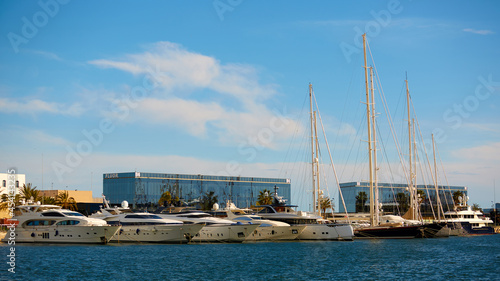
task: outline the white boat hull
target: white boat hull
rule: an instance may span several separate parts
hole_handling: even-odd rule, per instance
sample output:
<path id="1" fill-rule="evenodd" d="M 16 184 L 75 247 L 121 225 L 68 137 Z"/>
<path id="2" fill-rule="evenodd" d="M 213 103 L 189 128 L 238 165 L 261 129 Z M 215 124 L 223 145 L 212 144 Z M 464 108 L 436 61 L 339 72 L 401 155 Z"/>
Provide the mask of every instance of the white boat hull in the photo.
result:
<path id="1" fill-rule="evenodd" d="M 354 232 L 352 226 L 348 224 L 307 224 L 305 229 L 302 231 L 298 237 L 299 240 L 353 240 Z"/>
<path id="2" fill-rule="evenodd" d="M 204 226 L 203 224 L 190 224 L 188 225 L 159 225 L 137 226 L 123 226 L 111 240 L 111 242 L 141 242 L 164 243 L 189 243 L 192 239 Z"/>
<path id="3" fill-rule="evenodd" d="M 245 241 L 251 234 L 254 231 L 259 227 L 257 225 L 244 224 L 246 225 L 227 225 L 215 226 L 213 225 L 205 226 L 193 237 L 192 242 L 208 242 L 210 243 L 221 242 L 240 243 Z"/>
<path id="4" fill-rule="evenodd" d="M 293 240 L 297 239 L 300 234 L 302 233 L 306 226 L 266 226 L 264 227 L 259 227 L 254 231 L 247 237 L 247 241 L 266 241 L 287 240 Z"/>
<path id="5" fill-rule="evenodd" d="M 4 242 L 13 241 L 16 243 L 95 243 L 104 244 L 110 241 L 111 238 L 117 233 L 121 226 L 39 226 L 31 228 L 15 227 L 15 239 L 8 240 L 11 236 L 10 231 L 8 231 L 5 237 L 2 241 Z"/>

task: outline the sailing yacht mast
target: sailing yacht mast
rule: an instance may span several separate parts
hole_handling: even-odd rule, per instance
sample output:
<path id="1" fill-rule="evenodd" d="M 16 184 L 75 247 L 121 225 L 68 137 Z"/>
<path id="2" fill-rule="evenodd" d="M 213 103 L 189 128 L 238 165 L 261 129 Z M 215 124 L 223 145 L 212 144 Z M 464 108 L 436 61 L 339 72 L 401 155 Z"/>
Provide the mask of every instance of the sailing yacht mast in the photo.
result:
<path id="1" fill-rule="evenodd" d="M 408 127 L 409 139 L 408 137 L 409 143 L 409 171 L 410 175 L 409 180 L 409 184 L 408 188 L 410 193 L 410 203 L 411 219 L 415 221 L 415 193 L 416 193 L 414 189 L 414 177 L 412 155 L 413 146 L 412 143 L 412 129 L 410 109 L 410 98 L 409 93 L 408 80 L 406 79 L 405 81 L 406 85 L 407 103 L 408 123 Z"/>
<path id="2" fill-rule="evenodd" d="M 314 113 L 314 130 L 315 148 L 316 146 L 315 155 L 315 159 L 316 179 L 316 194 L 317 199 L 315 203 L 316 203 L 317 207 L 316 212 L 317 210 L 317 215 L 321 216 L 321 202 L 320 181 L 319 160 L 319 144 L 317 130 L 317 115 L 315 110 Z"/>
<path id="3" fill-rule="evenodd" d="M 311 156 L 312 180 L 313 212 L 317 213 L 318 209 L 317 206 L 318 204 L 316 200 L 316 185 L 317 185 L 316 181 L 317 171 L 316 167 L 317 161 L 316 153 L 315 153 L 317 146 L 317 136 L 315 139 L 315 131 L 316 133 L 315 124 L 315 117 L 316 113 L 313 110 L 312 94 L 313 95 L 312 85 L 310 82 L 309 87 L 310 109 L 310 118 L 311 140 Z M 318 193 L 318 199 L 319 197 L 319 191 Z"/>
<path id="4" fill-rule="evenodd" d="M 370 75 L 371 97 L 371 124 L 372 128 L 373 156 L 373 187 L 374 209 L 374 221 L 377 226 L 379 222 L 379 208 L 380 210 L 379 204 L 378 181 L 378 175 L 377 158 L 376 141 L 376 137 L 375 106 L 374 95 L 373 72 L 373 67 L 370 67 Z"/>
<path id="5" fill-rule="evenodd" d="M 375 208 L 374 204 L 375 204 L 373 193 L 373 178 L 372 155 L 372 143 L 371 139 L 372 135 L 371 131 L 372 131 L 371 121 L 370 106 L 370 93 L 369 89 L 367 60 L 366 51 L 366 34 L 362 34 L 363 40 L 364 61 L 365 77 L 366 99 L 367 111 L 367 115 L 368 137 L 369 164 L 369 185 L 370 191 L 369 189 L 370 207 L 370 224 L 373 226 L 378 225 L 378 221 L 375 220 Z"/>

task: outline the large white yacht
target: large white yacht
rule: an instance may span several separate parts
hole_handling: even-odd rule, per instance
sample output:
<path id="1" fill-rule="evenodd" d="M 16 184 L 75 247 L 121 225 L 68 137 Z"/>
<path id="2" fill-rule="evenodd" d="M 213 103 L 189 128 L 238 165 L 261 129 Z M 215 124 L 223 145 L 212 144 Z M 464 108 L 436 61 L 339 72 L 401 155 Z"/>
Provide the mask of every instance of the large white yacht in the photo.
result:
<path id="1" fill-rule="evenodd" d="M 120 207 L 111 208 L 104 198 L 105 207 L 90 216 L 96 218 L 101 218 L 105 220 L 111 225 L 121 225 L 120 231 L 112 238 L 111 242 L 146 242 L 169 243 L 188 243 L 202 228 L 205 224 L 187 224 L 177 220 L 162 218 L 157 215 L 149 213 L 134 213 L 128 206 L 128 202 L 124 201 Z"/>
<path id="2" fill-rule="evenodd" d="M 482 235 L 495 234 L 494 228 L 488 225 L 493 223 L 493 221 L 487 217 L 485 217 L 483 213 L 479 211 L 472 210 L 471 206 L 458 206 L 455 211 L 448 211 L 444 213 L 445 219 L 451 229 L 451 235 Z"/>
<path id="3" fill-rule="evenodd" d="M 274 196 L 274 204 L 257 206 L 253 208 L 256 212 L 256 214 L 266 219 L 279 221 L 287 223 L 293 226 L 305 226 L 302 232 L 298 235 L 297 239 L 302 240 L 353 240 L 354 236 L 354 232 L 352 226 L 346 223 L 330 223 L 319 216 L 301 211 L 296 211 L 292 208 L 298 206 L 291 205 L 286 205 L 285 200 L 280 196 L 278 196 L 276 190 L 273 196 Z"/>
<path id="4" fill-rule="evenodd" d="M 247 241 L 264 241 L 287 240 L 295 240 L 302 232 L 305 228 L 305 226 L 296 225 L 292 226 L 285 222 L 269 220 L 254 214 L 249 214 L 250 210 L 237 208 L 233 203 L 228 201 L 225 209 L 218 209 L 218 205 L 214 206 L 214 210 L 212 214 L 218 217 L 225 218 L 236 222 L 256 224 L 260 226 L 247 237 Z"/>
<path id="5" fill-rule="evenodd" d="M 107 224 L 107 222 L 101 219 L 86 217 L 80 213 L 62 208 L 62 207 L 54 205 L 45 205 L 35 204 L 33 205 L 25 205 L 17 206 L 14 210 L 14 216 L 10 221 L 18 221 L 18 225 L 15 228 L 15 239 L 11 239 L 17 243 L 27 242 L 38 243 L 107 243 L 120 228 L 120 226 L 112 226 Z M 7 242 L 11 235 L 7 235 L 2 241 Z"/>
<path id="6" fill-rule="evenodd" d="M 158 215 L 163 218 L 178 220 L 190 223 L 204 223 L 205 225 L 193 238 L 193 242 L 243 242 L 260 226 L 256 224 L 246 224 L 229 220 L 214 217 L 209 214 L 208 213 L 196 210 L 189 210 L 185 209 L 180 211 L 168 209 L 163 209 Z"/>

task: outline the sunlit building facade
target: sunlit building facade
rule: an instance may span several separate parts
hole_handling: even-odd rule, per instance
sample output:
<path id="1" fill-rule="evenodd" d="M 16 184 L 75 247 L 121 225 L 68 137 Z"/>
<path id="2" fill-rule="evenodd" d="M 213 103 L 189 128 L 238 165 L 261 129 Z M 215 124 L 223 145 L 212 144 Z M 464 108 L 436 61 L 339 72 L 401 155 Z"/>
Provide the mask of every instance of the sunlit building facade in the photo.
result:
<path id="1" fill-rule="evenodd" d="M 341 183 L 340 186 L 346 205 L 347 213 L 366 212 L 369 208 L 369 182 L 349 182 L 347 183 Z M 379 197 L 379 201 L 382 205 L 383 212 L 394 213 L 398 213 L 398 209 L 404 209 L 403 203 L 401 198 L 405 198 L 409 200 L 408 184 L 402 184 L 378 183 Z M 461 192 L 467 197 L 467 187 L 463 186 L 438 186 L 438 191 L 443 208 L 445 212 L 453 209 L 453 194 L 456 192 Z M 432 209 L 436 210 L 437 201 L 436 194 L 436 189 L 434 185 L 417 185 L 417 190 L 421 190 L 420 193 L 424 197 L 421 204 L 421 211 L 427 213 L 432 213 Z M 339 203 L 339 212 L 345 212 L 343 205 Z M 364 203 L 360 204 L 360 197 L 365 197 Z M 359 196 L 361 192 L 362 196 Z"/>
<path id="2" fill-rule="evenodd" d="M 126 173 L 111 173 L 103 174 L 103 192 L 107 199 L 112 204 L 119 204 L 123 201 L 127 201 L 134 206 L 145 206 L 157 204 L 161 196 L 165 191 L 169 191 L 172 197 L 177 197 L 182 201 L 188 203 L 195 203 L 200 201 L 204 195 L 212 191 L 217 198 L 220 206 L 223 207 L 228 199 L 240 208 L 246 208 L 256 204 L 260 192 L 265 190 L 274 191 L 275 187 L 279 188 L 279 194 L 289 201 L 291 197 L 290 179 L 247 177 L 236 177 L 201 175 L 175 174 L 132 172 Z"/>

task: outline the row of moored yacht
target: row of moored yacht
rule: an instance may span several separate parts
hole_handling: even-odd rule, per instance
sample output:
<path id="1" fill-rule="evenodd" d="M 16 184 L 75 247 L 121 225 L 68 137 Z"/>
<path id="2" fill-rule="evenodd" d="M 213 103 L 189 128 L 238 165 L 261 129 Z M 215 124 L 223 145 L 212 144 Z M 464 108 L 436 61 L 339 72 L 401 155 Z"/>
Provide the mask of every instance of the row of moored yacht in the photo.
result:
<path id="1" fill-rule="evenodd" d="M 321 223 L 319 218 L 303 212 L 296 212 L 290 209 L 279 212 L 271 206 L 262 206 L 257 213 L 250 213 L 246 210 L 238 209 L 232 204 L 228 204 L 228 208 L 221 210 L 216 210 L 217 215 L 197 210 L 185 210 L 165 209 L 158 214 L 134 212 L 129 208 L 127 202 L 123 202 L 121 207 L 110 207 L 105 200 L 105 206 L 99 211 L 87 217 L 77 212 L 63 209 L 59 206 L 51 205 L 32 204 L 15 207 L 13 220 L 18 222 L 13 234 L 8 234 L 2 241 L 7 242 L 9 238 L 15 242 L 50 243 L 87 243 L 132 242 L 181 243 L 196 242 L 233 242 L 256 241 L 298 240 L 352 240 L 354 236 L 351 225 Z"/>

